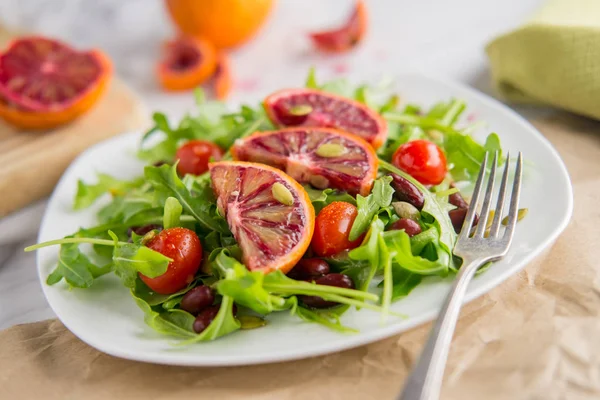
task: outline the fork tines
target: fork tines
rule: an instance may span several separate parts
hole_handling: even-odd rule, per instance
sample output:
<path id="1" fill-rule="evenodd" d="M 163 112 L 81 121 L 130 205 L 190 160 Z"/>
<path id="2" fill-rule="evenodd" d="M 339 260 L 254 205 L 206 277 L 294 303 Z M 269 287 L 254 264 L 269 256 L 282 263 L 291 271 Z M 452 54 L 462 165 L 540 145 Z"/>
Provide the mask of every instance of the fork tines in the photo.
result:
<path id="1" fill-rule="evenodd" d="M 483 239 L 485 237 L 491 239 L 498 239 L 502 218 L 506 196 L 510 164 L 510 155 L 507 153 L 501 184 L 494 212 L 494 217 L 489 231 L 489 235 L 486 235 L 486 228 L 488 224 L 498 161 L 499 157 L 498 152 L 495 152 L 489 174 L 486 174 L 488 167 L 488 153 L 486 153 L 480 169 L 473 193 L 472 199 L 459 236 L 459 240 L 464 240 L 470 237 L 477 239 Z M 518 209 L 521 185 L 522 171 L 522 153 L 518 152 L 511 195 L 510 205 L 508 213 L 508 221 L 503 237 L 508 243 L 512 239 L 518 215 Z M 479 221 L 473 235 L 470 235 L 472 226 L 478 209 L 480 205 L 480 198 L 482 189 L 486 175 L 489 176 L 483 200 Z"/>

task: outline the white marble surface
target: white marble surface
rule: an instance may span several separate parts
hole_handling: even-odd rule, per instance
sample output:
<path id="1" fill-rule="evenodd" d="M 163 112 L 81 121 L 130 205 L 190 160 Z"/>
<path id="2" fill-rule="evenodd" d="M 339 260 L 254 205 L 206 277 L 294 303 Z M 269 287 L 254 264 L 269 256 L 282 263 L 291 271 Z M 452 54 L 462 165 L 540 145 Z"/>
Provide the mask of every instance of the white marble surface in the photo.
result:
<path id="1" fill-rule="evenodd" d="M 419 70 L 464 82 L 485 92 L 490 92 L 488 71 L 484 47 L 491 38 L 516 26 L 541 4 L 544 0 L 368 0 L 371 19 L 370 31 L 364 44 L 353 53 L 334 57 L 318 55 L 312 52 L 304 34 L 305 30 L 341 21 L 351 0 L 281 0 L 266 27 L 253 42 L 232 54 L 236 86 L 231 102 L 256 101 L 270 91 L 284 85 L 297 85 L 301 83 L 309 67 L 314 64 L 322 77 L 330 77 L 346 68 L 349 75 L 380 76 L 402 70 Z M 109 53 L 116 65 L 117 73 L 139 93 L 150 110 L 159 109 L 176 119 L 193 106 L 190 94 L 167 95 L 157 87 L 152 73 L 161 40 L 173 33 L 161 1 L 156 0 L 1 0 L 0 5 L 0 22 L 20 30 L 35 31 L 59 37 L 81 46 L 100 47 Z M 26 245 L 34 243 L 45 205 L 43 201 L 0 220 L 0 329 L 17 324 L 53 317 L 41 291 L 36 271 L 34 254 L 21 252 Z M 517 109 L 527 116 L 532 110 Z"/>

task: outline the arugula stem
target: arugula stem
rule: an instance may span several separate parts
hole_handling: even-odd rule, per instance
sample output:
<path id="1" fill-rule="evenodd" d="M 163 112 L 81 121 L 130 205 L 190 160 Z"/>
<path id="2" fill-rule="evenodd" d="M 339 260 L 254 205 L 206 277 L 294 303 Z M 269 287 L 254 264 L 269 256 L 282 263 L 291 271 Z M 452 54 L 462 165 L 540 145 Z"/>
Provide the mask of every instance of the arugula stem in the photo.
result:
<path id="1" fill-rule="evenodd" d="M 456 132 L 456 130 L 444 124 L 437 120 L 429 118 L 425 118 L 413 115 L 395 114 L 389 113 L 384 115 L 385 118 L 390 121 L 410 125 L 415 125 L 420 127 L 424 129 L 435 129 L 440 131 L 444 133 L 452 133 Z"/>
<path id="2" fill-rule="evenodd" d="M 115 246 L 116 244 L 123 245 L 129 244 L 125 242 L 119 242 L 115 243 L 115 241 L 106 239 L 86 238 L 64 238 L 62 239 L 58 239 L 36 244 L 25 248 L 24 251 L 27 252 L 33 251 L 38 249 L 55 245 L 67 244 L 76 243 L 87 243 L 100 245 L 111 246 Z"/>
<path id="3" fill-rule="evenodd" d="M 312 284 L 300 285 L 302 284 L 292 285 L 264 284 L 264 288 L 269 292 L 275 292 L 281 294 L 293 294 L 314 295 L 319 296 L 322 294 L 329 295 L 329 294 L 361 299 L 376 301 L 380 298 L 373 293 L 365 292 L 357 290 L 341 288 L 330 286 Z"/>

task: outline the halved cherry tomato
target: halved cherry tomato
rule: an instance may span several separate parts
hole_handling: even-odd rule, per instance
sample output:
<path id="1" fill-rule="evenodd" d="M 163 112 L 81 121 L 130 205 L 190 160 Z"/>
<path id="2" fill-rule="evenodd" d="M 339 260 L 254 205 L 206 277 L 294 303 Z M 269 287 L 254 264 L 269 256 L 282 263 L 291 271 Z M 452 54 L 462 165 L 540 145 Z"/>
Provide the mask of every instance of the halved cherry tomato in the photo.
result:
<path id="1" fill-rule="evenodd" d="M 223 150 L 212 142 L 200 140 L 193 140 L 186 143 L 179 148 L 176 153 L 176 160 L 179 160 L 177 170 L 180 175 L 190 174 L 194 175 L 198 175 L 202 174 L 208 170 L 208 163 L 212 160 L 216 161 L 220 160 L 223 155 Z"/>
<path id="2" fill-rule="evenodd" d="M 430 185 L 436 185 L 441 183 L 444 179 L 447 172 L 447 165 L 446 158 L 442 150 L 435 144 L 426 140 L 416 140 L 404 144 L 399 147 L 393 155 L 392 162 L 395 166 L 407 173 L 423 184 Z"/>
<path id="3" fill-rule="evenodd" d="M 335 201 L 330 204 L 321 210 L 316 218 L 314 232 L 311 244 L 314 252 L 317 256 L 326 257 L 335 255 L 345 250 L 349 250 L 358 247 L 362 241 L 364 235 L 353 241 L 349 240 L 350 231 L 358 212 L 356 207 L 349 203 L 339 201 Z"/>
<path id="4" fill-rule="evenodd" d="M 147 243 L 146 246 L 174 260 L 168 264 L 167 270 L 164 274 L 154 278 L 147 277 L 141 274 L 139 276 L 150 289 L 160 294 L 172 294 L 186 287 L 193 279 L 200 266 L 202 259 L 202 245 L 196 233 L 191 230 L 184 228 L 177 227 L 175 228 L 165 229 Z"/>

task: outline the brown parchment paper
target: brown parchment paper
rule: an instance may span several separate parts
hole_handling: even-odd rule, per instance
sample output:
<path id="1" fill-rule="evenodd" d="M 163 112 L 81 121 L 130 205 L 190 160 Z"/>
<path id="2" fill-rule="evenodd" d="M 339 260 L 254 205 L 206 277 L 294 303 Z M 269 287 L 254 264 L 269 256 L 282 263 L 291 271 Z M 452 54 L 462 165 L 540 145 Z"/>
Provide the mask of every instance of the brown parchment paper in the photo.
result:
<path id="1" fill-rule="evenodd" d="M 464 307 L 451 350 L 442 399 L 502 399 L 519 400 L 600 399 L 600 123 L 562 114 L 534 122 L 559 150 L 567 165 L 573 180 L 575 195 L 575 211 L 571 224 L 551 249 L 520 273 L 489 293 Z M 394 399 L 426 338 L 430 324 L 380 342 L 335 354 L 293 362 L 245 367 L 217 368 L 194 368 L 153 365 L 118 359 L 101 353 L 78 340 L 57 320 L 12 327 L 0 333 L 0 399 L 142 399 L 146 400 L 187 399 L 284 399 Z"/>

